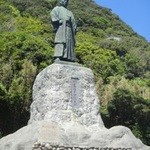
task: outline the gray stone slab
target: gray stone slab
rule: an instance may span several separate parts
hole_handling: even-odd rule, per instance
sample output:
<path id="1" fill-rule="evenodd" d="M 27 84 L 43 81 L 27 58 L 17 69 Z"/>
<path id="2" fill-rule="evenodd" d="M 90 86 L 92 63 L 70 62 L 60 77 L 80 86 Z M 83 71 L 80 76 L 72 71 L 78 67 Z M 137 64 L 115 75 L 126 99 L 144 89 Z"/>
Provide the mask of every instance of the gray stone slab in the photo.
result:
<path id="1" fill-rule="evenodd" d="M 65 64 L 55 63 L 51 65 L 46 68 L 41 72 L 37 75 L 33 88 L 33 102 L 31 106 L 31 115 L 29 123 L 36 121 L 44 120 L 48 120 L 62 124 L 68 122 L 76 121 L 88 126 L 91 125 L 96 124 L 99 126 L 104 126 L 103 122 L 99 113 L 99 100 L 96 92 L 94 80 L 94 76 L 92 72 L 89 68 L 73 65 L 73 63 L 65 62 Z"/>

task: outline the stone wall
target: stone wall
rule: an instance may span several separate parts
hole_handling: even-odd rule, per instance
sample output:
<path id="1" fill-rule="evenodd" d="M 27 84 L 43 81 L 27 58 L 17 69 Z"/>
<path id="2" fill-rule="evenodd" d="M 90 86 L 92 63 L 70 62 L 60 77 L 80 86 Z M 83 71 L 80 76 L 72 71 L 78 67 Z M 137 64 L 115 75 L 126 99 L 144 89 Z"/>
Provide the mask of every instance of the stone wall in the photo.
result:
<path id="1" fill-rule="evenodd" d="M 42 143 L 36 142 L 33 147 L 33 150 L 132 150 L 132 148 L 120 148 L 106 147 L 105 148 L 103 147 L 104 148 L 100 147 L 73 147 L 65 146 L 54 144 L 46 143 Z"/>

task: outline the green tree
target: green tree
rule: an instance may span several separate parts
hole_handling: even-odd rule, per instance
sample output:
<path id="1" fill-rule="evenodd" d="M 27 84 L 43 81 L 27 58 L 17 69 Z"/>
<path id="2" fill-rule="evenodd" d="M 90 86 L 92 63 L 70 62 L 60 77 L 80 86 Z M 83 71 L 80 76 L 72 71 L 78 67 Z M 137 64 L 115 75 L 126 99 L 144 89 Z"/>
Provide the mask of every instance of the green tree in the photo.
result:
<path id="1" fill-rule="evenodd" d="M 150 111 L 149 107 L 150 101 L 148 100 L 143 99 L 143 98 L 136 95 L 135 95 L 129 91 L 124 89 L 118 89 L 114 94 L 113 100 L 109 102 L 107 110 L 108 110 L 108 114 L 104 114 L 103 112 L 104 121 L 106 126 L 109 127 L 116 125 L 123 125 L 129 127 L 135 134 L 137 136 L 142 139 L 144 143 L 150 145 L 149 140 L 150 136 L 149 138 L 150 129 L 148 125 L 150 124 L 149 118 L 150 116 Z"/>

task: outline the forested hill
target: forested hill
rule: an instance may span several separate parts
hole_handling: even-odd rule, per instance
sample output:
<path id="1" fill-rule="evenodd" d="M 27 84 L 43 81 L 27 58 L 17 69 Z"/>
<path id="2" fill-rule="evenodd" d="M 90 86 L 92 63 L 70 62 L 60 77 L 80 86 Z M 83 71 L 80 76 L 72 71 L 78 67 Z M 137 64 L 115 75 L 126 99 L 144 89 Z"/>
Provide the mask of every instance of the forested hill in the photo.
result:
<path id="1" fill-rule="evenodd" d="M 69 9 L 74 13 L 78 26 L 78 31 L 76 37 L 76 49 L 77 61 L 87 67 L 91 68 L 95 75 L 96 86 L 101 100 L 101 113 L 106 126 L 108 128 L 115 125 L 124 125 L 129 127 L 137 137 L 139 137 L 144 143 L 149 144 L 150 138 L 150 128 L 149 124 L 150 112 L 150 43 L 136 33 L 115 14 L 112 13 L 110 9 L 96 5 L 92 0 L 70 0 Z M 52 63 L 53 51 L 54 53 L 53 44 L 54 35 L 51 28 L 50 10 L 57 4 L 56 0 L 1 0 L 0 3 L 0 134 L 3 136 L 15 131 L 26 124 L 29 118 L 29 107 L 32 101 L 32 86 L 36 75 L 44 68 Z"/>

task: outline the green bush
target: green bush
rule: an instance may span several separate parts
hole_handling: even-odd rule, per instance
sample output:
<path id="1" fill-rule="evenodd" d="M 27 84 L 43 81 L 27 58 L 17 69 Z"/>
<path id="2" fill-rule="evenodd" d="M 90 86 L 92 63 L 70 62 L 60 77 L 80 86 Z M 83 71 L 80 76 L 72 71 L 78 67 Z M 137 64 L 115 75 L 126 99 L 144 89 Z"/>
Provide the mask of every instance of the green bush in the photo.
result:
<path id="1" fill-rule="evenodd" d="M 137 137 L 141 139 L 144 143 L 149 145 L 149 138 L 150 129 L 148 125 L 150 123 L 149 119 L 150 115 L 150 111 L 149 107 L 150 103 L 150 100 L 146 100 L 134 94 L 127 90 L 123 89 L 117 89 L 117 90 L 114 94 L 113 100 L 108 103 L 108 106 L 107 111 L 102 111 L 105 123 L 106 126 L 109 127 L 117 125 L 123 125 L 129 127 L 134 132 Z"/>

